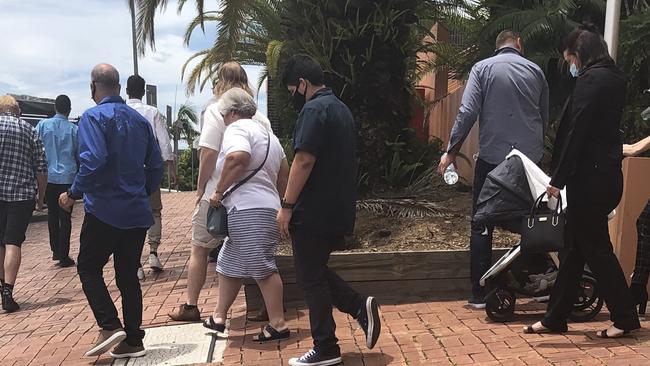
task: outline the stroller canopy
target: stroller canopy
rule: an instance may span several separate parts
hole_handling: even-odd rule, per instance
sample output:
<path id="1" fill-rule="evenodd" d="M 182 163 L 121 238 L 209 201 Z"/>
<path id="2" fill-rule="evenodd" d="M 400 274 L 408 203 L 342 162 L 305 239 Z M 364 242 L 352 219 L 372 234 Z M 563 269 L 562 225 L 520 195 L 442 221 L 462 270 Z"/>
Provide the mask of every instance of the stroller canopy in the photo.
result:
<path id="1" fill-rule="evenodd" d="M 478 198 L 476 212 L 474 216 L 474 221 L 482 225 L 492 225 L 504 227 L 516 232 L 522 217 L 529 213 L 534 201 L 533 195 L 526 174 L 526 169 L 520 157 L 516 155 L 511 155 L 489 173 Z"/>

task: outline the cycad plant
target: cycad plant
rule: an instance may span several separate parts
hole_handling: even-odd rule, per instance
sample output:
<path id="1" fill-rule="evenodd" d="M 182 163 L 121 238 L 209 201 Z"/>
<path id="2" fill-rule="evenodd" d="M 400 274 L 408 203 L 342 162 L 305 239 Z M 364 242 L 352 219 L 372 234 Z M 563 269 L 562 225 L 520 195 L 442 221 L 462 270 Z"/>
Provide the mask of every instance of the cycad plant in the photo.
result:
<path id="1" fill-rule="evenodd" d="M 351 109 L 360 128 L 360 171 L 366 173 L 370 187 L 381 182 L 383 173 L 392 160 L 392 151 L 386 142 L 413 143 L 412 134 L 405 132 L 410 119 L 413 99 L 414 73 L 417 68 L 417 54 L 423 50 L 423 40 L 428 33 L 432 23 L 425 20 L 436 9 L 435 2 L 424 0 L 287 0 L 282 32 L 286 37 L 285 49 L 310 55 L 324 67 L 326 83 Z M 408 165 L 414 161 L 405 161 Z"/>

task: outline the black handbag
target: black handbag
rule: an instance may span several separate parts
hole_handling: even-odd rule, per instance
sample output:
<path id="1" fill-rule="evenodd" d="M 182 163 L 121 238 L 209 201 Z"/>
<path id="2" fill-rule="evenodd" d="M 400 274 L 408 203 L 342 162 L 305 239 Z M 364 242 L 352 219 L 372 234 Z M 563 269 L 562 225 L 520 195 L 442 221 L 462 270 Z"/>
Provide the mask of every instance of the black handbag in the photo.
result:
<path id="1" fill-rule="evenodd" d="M 545 192 L 537 198 L 531 209 L 530 215 L 523 218 L 521 236 L 521 249 L 523 254 L 556 252 L 565 248 L 565 238 L 566 216 L 562 206 L 562 199 L 561 194 L 558 199 L 556 208 L 550 212 L 540 213 L 540 208 L 543 199 L 546 194 Z"/>
<path id="2" fill-rule="evenodd" d="M 221 239 L 228 235 L 228 214 L 227 210 L 223 204 L 222 204 L 217 207 L 210 206 L 207 213 L 206 228 L 211 235 L 216 238 Z M 269 133 L 267 145 L 266 155 L 263 161 L 258 168 L 257 168 L 247 176 L 223 194 L 222 198 L 222 202 L 237 189 L 247 182 L 262 169 L 267 160 L 269 152 L 271 136 Z"/>

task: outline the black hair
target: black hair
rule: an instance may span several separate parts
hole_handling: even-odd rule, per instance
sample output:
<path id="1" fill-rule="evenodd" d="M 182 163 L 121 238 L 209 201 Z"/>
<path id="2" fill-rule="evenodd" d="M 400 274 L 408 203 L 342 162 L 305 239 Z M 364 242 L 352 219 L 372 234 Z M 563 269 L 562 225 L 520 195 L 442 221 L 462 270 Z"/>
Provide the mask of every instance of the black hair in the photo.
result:
<path id="1" fill-rule="evenodd" d="M 520 37 L 519 33 L 516 32 L 511 30 L 502 30 L 498 35 L 495 43 L 496 49 L 500 49 L 501 48 L 505 45 L 510 42 L 516 42 Z"/>
<path id="2" fill-rule="evenodd" d="M 141 99 L 145 94 L 145 80 L 141 76 L 137 75 L 131 75 L 127 80 L 127 86 L 126 91 L 129 96 L 133 98 Z"/>
<path id="3" fill-rule="evenodd" d="M 578 57 L 583 67 L 590 65 L 597 61 L 605 59 L 611 60 L 607 45 L 600 33 L 598 28 L 594 24 L 585 22 L 570 33 L 564 41 L 563 50 Z"/>
<path id="4" fill-rule="evenodd" d="M 55 102 L 55 108 L 56 112 L 60 113 L 67 116 L 70 114 L 71 110 L 71 102 L 70 98 L 66 95 L 60 95 L 56 97 Z"/>
<path id="5" fill-rule="evenodd" d="M 284 86 L 297 86 L 300 78 L 307 80 L 314 86 L 320 86 L 324 84 L 324 73 L 320 64 L 309 56 L 300 54 L 292 56 L 284 65 L 281 75 L 281 81 Z"/>

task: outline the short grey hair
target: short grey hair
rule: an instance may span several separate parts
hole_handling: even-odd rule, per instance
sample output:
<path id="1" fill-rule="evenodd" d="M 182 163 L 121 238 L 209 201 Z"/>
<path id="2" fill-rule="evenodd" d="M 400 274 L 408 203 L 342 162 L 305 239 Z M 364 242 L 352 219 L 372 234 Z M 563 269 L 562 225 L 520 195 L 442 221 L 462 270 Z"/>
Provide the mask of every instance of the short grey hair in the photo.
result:
<path id="1" fill-rule="evenodd" d="M 223 115 L 233 112 L 239 116 L 251 118 L 257 113 L 257 106 L 255 101 L 251 95 L 243 89 L 235 87 L 230 89 L 221 95 L 217 106 L 220 113 Z"/>

